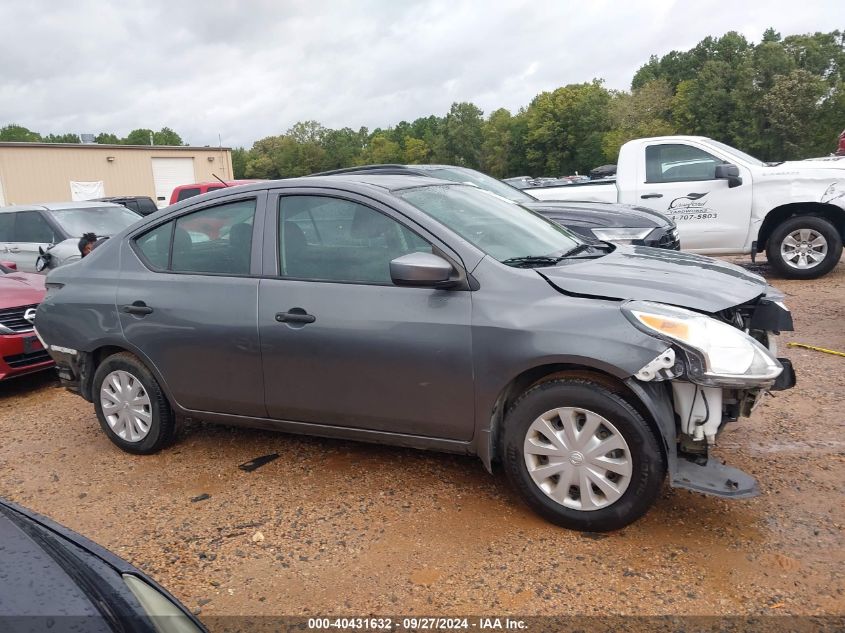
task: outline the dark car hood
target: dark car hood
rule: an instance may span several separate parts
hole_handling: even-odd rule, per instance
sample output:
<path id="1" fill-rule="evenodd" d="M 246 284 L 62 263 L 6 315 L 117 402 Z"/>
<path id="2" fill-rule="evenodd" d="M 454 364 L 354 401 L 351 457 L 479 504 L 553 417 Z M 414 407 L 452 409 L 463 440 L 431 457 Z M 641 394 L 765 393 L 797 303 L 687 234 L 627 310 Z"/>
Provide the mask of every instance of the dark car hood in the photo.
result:
<path id="1" fill-rule="evenodd" d="M 568 202 L 539 201 L 519 203 L 524 206 L 550 219 L 562 219 L 589 227 L 605 227 L 612 228 L 619 227 L 642 228 L 666 227 L 672 224 L 668 218 L 660 213 L 651 209 L 639 206 L 611 203 L 589 202 Z"/>
<path id="2" fill-rule="evenodd" d="M 40 303 L 43 299 L 46 292 L 44 276 L 27 273 L 15 272 L 4 274 L 0 273 L 0 309 L 12 308 Z"/>
<path id="3" fill-rule="evenodd" d="M 764 279 L 735 265 L 707 257 L 663 249 L 633 246 L 618 246 L 612 253 L 596 259 L 564 260 L 559 266 L 535 269 L 563 293 L 620 299 L 649 300 L 711 313 L 747 302 L 765 293 L 768 287 Z"/>

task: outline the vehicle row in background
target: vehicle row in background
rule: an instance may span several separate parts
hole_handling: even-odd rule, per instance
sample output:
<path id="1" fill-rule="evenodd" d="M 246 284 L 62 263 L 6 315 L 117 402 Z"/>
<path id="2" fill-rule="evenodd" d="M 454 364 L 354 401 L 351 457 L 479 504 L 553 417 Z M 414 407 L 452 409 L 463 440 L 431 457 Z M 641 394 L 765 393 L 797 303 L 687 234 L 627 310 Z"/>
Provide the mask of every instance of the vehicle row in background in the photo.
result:
<path id="1" fill-rule="evenodd" d="M 140 219 L 141 215 L 121 205 L 104 202 L 61 202 L 0 207 L 0 258 L 15 263 L 21 272 L 36 272 L 38 260 L 43 251 L 49 253 L 49 267 L 54 267 L 80 258 L 78 242 L 85 233 L 93 233 L 99 238 L 112 236 Z"/>
<path id="2" fill-rule="evenodd" d="M 539 201 L 528 192 L 469 168 L 445 165 L 415 165 L 381 164 L 355 167 L 322 172 L 313 176 L 369 174 L 390 174 L 423 176 L 470 184 L 525 207 L 567 228 L 585 239 L 680 250 L 680 243 L 675 225 L 663 215 L 648 208 L 628 205 L 587 202 L 557 202 Z"/>
<path id="3" fill-rule="evenodd" d="M 769 263 L 787 278 L 818 278 L 833 269 L 840 260 L 845 229 L 845 160 L 813 160 L 766 163 L 720 142 L 698 136 L 669 136 L 633 140 L 623 145 L 620 151 L 615 180 L 530 189 L 531 195 L 544 200 L 584 200 L 647 205 L 669 216 L 677 224 L 684 251 L 715 255 L 767 253 Z"/>
<path id="4" fill-rule="evenodd" d="M 93 201 L 108 202 L 121 205 L 143 216 L 148 215 L 158 210 L 156 203 L 149 196 L 113 196 L 91 200 Z"/>

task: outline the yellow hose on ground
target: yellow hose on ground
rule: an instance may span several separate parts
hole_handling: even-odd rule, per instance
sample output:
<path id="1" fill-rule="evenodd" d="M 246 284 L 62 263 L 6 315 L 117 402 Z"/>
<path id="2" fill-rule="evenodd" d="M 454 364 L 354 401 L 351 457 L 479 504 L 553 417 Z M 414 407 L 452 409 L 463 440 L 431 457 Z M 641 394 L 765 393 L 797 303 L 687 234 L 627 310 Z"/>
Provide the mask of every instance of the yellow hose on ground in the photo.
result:
<path id="1" fill-rule="evenodd" d="M 786 344 L 789 347 L 795 347 L 802 348 L 834 355 L 845 357 L 845 352 L 842 352 L 823 348 L 806 344 L 790 342 Z"/>

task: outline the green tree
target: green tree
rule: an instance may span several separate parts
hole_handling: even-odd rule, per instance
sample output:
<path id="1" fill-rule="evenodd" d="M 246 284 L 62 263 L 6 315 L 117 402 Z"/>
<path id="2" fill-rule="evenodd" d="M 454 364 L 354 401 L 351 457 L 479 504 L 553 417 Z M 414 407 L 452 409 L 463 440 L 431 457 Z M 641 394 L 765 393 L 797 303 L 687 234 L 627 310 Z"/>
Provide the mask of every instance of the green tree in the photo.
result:
<path id="1" fill-rule="evenodd" d="M 0 141 L 7 142 L 39 142 L 43 139 L 40 134 L 32 131 L 25 127 L 15 124 L 10 124 L 0 129 Z"/>
<path id="2" fill-rule="evenodd" d="M 443 139 L 447 155 L 450 163 L 476 168 L 480 167 L 481 147 L 483 138 L 482 129 L 483 124 L 482 111 L 472 103 L 462 102 L 464 103 L 453 103 L 443 125 Z"/>
<path id="3" fill-rule="evenodd" d="M 513 148 L 512 136 L 513 137 L 514 120 L 508 109 L 501 108 L 492 112 L 482 126 L 481 167 L 483 171 L 498 178 L 506 177 L 509 173 Z"/>
<path id="4" fill-rule="evenodd" d="M 375 132 L 361 154 L 361 164 L 401 163 L 403 157 L 402 150 L 399 144 L 389 138 L 387 134 L 383 132 Z"/>
<path id="5" fill-rule="evenodd" d="M 631 93 L 621 92 L 612 94 L 609 109 L 610 130 L 602 137 L 602 146 L 605 161 L 616 162 L 620 146 L 630 140 L 642 137 L 669 135 L 677 132 L 671 120 L 672 88 L 665 79 L 653 79 Z"/>
<path id="6" fill-rule="evenodd" d="M 242 179 L 246 177 L 246 170 L 248 158 L 248 151 L 244 148 L 232 148 L 232 161 L 233 179 Z"/>
<path id="7" fill-rule="evenodd" d="M 346 127 L 339 130 L 326 129 L 321 138 L 321 144 L 325 152 L 324 161 L 321 170 L 327 170 L 340 168 L 355 165 L 359 160 L 368 136 L 365 127 L 356 132 L 350 128 Z"/>
<path id="8" fill-rule="evenodd" d="M 149 145 L 153 144 L 154 138 L 154 133 L 152 129 L 140 128 L 131 131 L 122 141 L 123 144 L 132 145 Z"/>
<path id="9" fill-rule="evenodd" d="M 403 162 L 410 164 L 424 164 L 428 162 L 430 150 L 427 144 L 424 140 L 415 137 L 405 136 L 404 139 Z"/>
<path id="10" fill-rule="evenodd" d="M 78 134 L 72 133 L 66 133 L 62 134 L 48 134 L 42 140 L 47 143 L 64 143 L 77 144 L 82 142 Z"/>
<path id="11" fill-rule="evenodd" d="M 184 144 L 181 137 L 169 127 L 163 127 L 160 131 L 153 134 L 153 141 L 155 145 L 176 146 L 180 146 Z"/>
<path id="12" fill-rule="evenodd" d="M 543 92 L 533 100 L 525 112 L 527 132 L 526 137 L 526 161 L 534 176 L 555 176 L 571 174 L 576 171 L 586 171 L 603 161 L 602 138 L 610 128 L 609 113 L 610 95 L 599 80 L 588 83 L 567 85 L 552 92 Z"/>
<path id="13" fill-rule="evenodd" d="M 116 134 L 111 133 L 100 132 L 95 138 L 96 143 L 101 144 L 120 144 L 121 142 L 120 138 Z"/>
<path id="14" fill-rule="evenodd" d="M 816 124 L 815 118 L 818 103 L 826 91 L 825 81 L 803 69 L 796 69 L 788 75 L 782 75 L 777 77 L 772 88 L 762 99 L 762 108 L 766 115 L 770 131 L 777 136 L 780 144 L 778 158 L 782 160 L 801 158 L 813 135 L 813 129 Z"/>

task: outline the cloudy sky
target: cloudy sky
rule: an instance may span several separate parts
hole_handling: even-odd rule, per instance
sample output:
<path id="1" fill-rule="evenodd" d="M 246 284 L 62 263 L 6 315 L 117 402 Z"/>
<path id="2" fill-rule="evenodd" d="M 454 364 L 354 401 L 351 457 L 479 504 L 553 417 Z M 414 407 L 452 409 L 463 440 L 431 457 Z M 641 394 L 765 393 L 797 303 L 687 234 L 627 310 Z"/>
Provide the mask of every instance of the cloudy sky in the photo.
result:
<path id="1" fill-rule="evenodd" d="M 444 115 L 453 101 L 473 101 L 487 113 L 501 106 L 515 111 L 541 91 L 602 77 L 610 88 L 628 89 L 633 72 L 652 55 L 692 47 L 703 37 L 735 30 L 756 42 L 769 25 L 784 35 L 845 28 L 844 0 L 705 2 L 658 0 L 620 2 L 599 0 L 564 1 L 358 0 L 354 2 L 301 0 L 110 0 L 64 1 L 24 0 L 0 3 L 0 127 L 12 121 L 43 133 L 108 131 L 123 135 L 138 127 L 171 127 L 193 145 L 217 144 L 250 146 L 255 139 L 281 133 L 298 120 L 314 119 L 330 127 L 383 127 L 430 114 Z"/>

